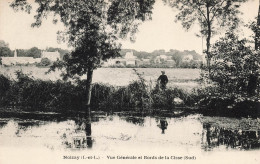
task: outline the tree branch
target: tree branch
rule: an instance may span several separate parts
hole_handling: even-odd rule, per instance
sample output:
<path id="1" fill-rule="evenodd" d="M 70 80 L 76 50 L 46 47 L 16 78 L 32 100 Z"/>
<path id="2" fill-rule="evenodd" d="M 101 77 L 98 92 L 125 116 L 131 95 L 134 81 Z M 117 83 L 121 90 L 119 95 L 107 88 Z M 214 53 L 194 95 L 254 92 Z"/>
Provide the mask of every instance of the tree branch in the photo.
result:
<path id="1" fill-rule="evenodd" d="M 212 19 L 211 17 L 210 23 L 211 23 L 216 15 L 217 11 L 219 11 L 219 9 L 216 9 L 214 13 L 213 14 Z M 222 5 L 225 1 L 226 0 L 224 0 L 223 0 L 220 5 L 221 7 Z M 215 6 L 214 7 L 215 9 Z"/>
<path id="2" fill-rule="evenodd" d="M 201 14 L 202 14 L 205 19 L 206 21 L 207 19 L 205 15 L 202 11 L 200 7 L 197 7 L 197 8 Z M 188 3 L 192 6 L 193 5 L 189 0 Z M 199 6 L 199 5 L 198 4 L 198 6 Z"/>

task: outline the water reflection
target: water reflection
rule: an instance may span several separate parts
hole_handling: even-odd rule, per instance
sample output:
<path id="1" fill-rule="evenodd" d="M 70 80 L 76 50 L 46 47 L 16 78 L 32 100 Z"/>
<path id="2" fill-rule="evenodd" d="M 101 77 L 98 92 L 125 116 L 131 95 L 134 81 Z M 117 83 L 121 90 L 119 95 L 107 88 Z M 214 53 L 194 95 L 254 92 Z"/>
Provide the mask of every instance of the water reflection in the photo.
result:
<path id="1" fill-rule="evenodd" d="M 252 130 L 232 129 L 226 129 L 222 127 L 214 126 L 213 126 L 209 123 L 204 123 L 203 126 L 204 131 L 203 132 L 203 137 L 204 143 L 203 143 L 205 151 L 206 150 L 210 150 L 213 148 L 220 147 L 218 146 L 224 145 L 226 148 L 241 149 L 247 150 L 260 148 L 260 139 L 259 135 L 260 131 L 258 130 Z"/>
<path id="2" fill-rule="evenodd" d="M 160 121 L 162 132 L 163 135 L 165 132 L 164 133 L 165 129 L 167 129 L 168 124 L 166 120 L 167 119 L 161 119 Z"/>
<path id="3" fill-rule="evenodd" d="M 93 142 L 92 135 L 91 122 L 91 118 L 90 114 L 87 114 L 87 115 L 83 117 L 79 117 L 76 119 L 75 120 L 75 128 L 73 132 L 68 135 L 67 136 L 65 132 L 62 137 L 65 141 L 62 143 L 68 148 L 77 149 L 88 148 L 92 148 Z M 96 122 L 96 119 L 95 120 Z"/>
<path id="4" fill-rule="evenodd" d="M 5 122 L 0 122 L 0 129 L 4 127 L 7 123 Z"/>
<path id="5" fill-rule="evenodd" d="M 181 148 L 185 149 L 196 148 L 201 149 L 201 145 L 204 150 L 208 151 L 217 148 L 226 148 L 244 150 L 255 149 L 260 148 L 259 127 L 250 125 L 242 127 L 233 123 L 241 121 L 237 119 L 226 126 L 221 126 L 214 121 L 209 122 L 199 119 L 204 116 L 198 115 L 174 118 L 170 118 L 161 116 L 155 117 L 127 116 L 109 115 L 96 114 L 93 116 L 88 115 L 71 117 L 64 121 L 50 121 L 27 119 L 0 119 L 0 147 L 13 145 L 15 147 L 24 146 L 33 147 L 31 146 L 39 147 L 43 146 L 52 149 L 64 149 L 73 150 L 78 149 L 80 150 L 85 149 L 93 151 L 97 150 L 108 151 L 115 151 L 119 149 L 131 148 L 136 149 L 160 147 L 162 148 L 177 149 Z M 214 119 L 222 123 L 226 121 L 220 118 Z M 215 122 L 214 124 L 210 123 Z"/>
<path id="6" fill-rule="evenodd" d="M 165 134 L 165 130 L 166 130 L 168 126 L 168 122 L 167 122 L 166 118 L 160 118 L 159 122 L 161 123 L 157 126 L 163 131 L 160 133 Z"/>
<path id="7" fill-rule="evenodd" d="M 136 125 L 144 126 L 144 118 L 142 117 L 128 116 L 124 117 L 123 118 L 123 119 L 130 123 L 132 123 Z"/>

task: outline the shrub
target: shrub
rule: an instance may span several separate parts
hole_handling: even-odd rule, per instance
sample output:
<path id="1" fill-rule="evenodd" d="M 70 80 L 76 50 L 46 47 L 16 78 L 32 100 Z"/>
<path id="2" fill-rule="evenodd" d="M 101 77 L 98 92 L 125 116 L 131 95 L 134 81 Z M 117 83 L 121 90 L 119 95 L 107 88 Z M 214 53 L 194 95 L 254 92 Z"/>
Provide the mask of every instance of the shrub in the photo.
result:
<path id="1" fill-rule="evenodd" d="M 232 108 L 236 107 L 238 109 L 239 104 L 244 104 L 241 102 L 247 101 L 251 101 L 252 103 L 248 103 L 248 109 L 252 105 L 259 101 L 259 85 L 260 81 L 259 76 L 259 67 L 260 63 L 259 52 L 254 50 L 247 44 L 249 42 L 245 39 L 239 39 L 235 34 L 231 32 L 227 32 L 225 37 L 222 38 L 213 45 L 211 54 L 212 56 L 211 70 L 211 74 L 203 77 L 207 79 L 213 81 L 212 86 L 204 88 L 200 96 L 201 98 L 200 105 L 205 106 L 209 109 L 226 111 Z M 246 108 L 243 110 L 247 110 Z"/>
<path id="2" fill-rule="evenodd" d="M 9 90 L 11 85 L 11 81 L 3 75 L 1 73 L 0 76 L 0 105 L 4 105 L 6 104 L 8 100 L 6 94 L 7 96 L 7 91 Z"/>
<path id="3" fill-rule="evenodd" d="M 41 66 L 44 67 L 52 65 L 51 64 L 51 63 L 50 59 L 46 58 L 42 58 L 40 63 L 37 64 L 37 66 Z"/>

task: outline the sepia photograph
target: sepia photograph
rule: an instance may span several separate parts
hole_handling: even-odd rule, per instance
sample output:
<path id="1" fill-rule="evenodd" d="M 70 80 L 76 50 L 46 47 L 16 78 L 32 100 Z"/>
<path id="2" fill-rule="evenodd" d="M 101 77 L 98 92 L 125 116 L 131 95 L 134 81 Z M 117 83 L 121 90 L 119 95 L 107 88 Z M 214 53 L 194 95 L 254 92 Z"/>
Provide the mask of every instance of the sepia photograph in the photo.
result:
<path id="1" fill-rule="evenodd" d="M 92 164 L 101 163 L 115 164 L 119 163 L 190 164 L 260 164 L 260 0 L 0 0 L 0 164 Z"/>

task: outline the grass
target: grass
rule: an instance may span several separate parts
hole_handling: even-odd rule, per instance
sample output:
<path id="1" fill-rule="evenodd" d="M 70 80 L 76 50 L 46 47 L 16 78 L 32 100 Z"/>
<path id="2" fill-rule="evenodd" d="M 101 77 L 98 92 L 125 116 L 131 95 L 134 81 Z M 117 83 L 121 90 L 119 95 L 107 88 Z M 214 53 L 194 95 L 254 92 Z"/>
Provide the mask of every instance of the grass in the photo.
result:
<path id="1" fill-rule="evenodd" d="M 60 80 L 56 81 L 45 81 L 37 79 L 37 80 L 31 78 L 22 72 L 20 71 L 16 71 L 16 80 L 11 80 L 7 77 L 0 75 L 0 103 L 2 107 L 11 108 L 16 108 L 31 111 L 57 111 L 59 112 L 72 110 L 76 111 L 80 110 L 84 110 L 86 93 L 85 80 L 81 81 L 76 84 L 72 84 L 71 82 L 65 82 Z M 186 100 L 188 96 L 183 90 L 175 88 L 166 90 L 165 92 L 157 89 L 153 89 L 151 85 L 147 85 L 143 77 L 137 74 L 140 80 L 134 81 L 127 86 L 119 87 L 109 85 L 100 83 L 94 83 L 92 86 L 92 91 L 91 106 L 92 110 L 119 111 L 139 111 L 148 112 L 155 108 L 161 108 L 174 109 L 173 98 L 177 96 Z"/>
<path id="2" fill-rule="evenodd" d="M 215 88 L 211 86 L 206 88 L 194 89 L 191 93 L 176 87 L 170 87 L 163 91 L 154 86 L 151 81 L 146 81 L 143 76 L 136 70 L 134 70 L 139 80 L 132 81 L 129 85 L 120 87 L 99 83 L 93 83 L 92 88 L 91 107 L 92 111 L 98 111 L 113 112 L 126 111 L 146 113 L 157 113 L 163 111 L 171 112 L 172 113 L 179 109 L 200 109 L 198 111 L 208 115 L 216 115 L 236 117 L 248 116 L 259 117 L 259 102 L 251 101 L 244 101 L 234 104 L 234 99 L 226 98 L 219 96 L 211 96 L 218 92 Z M 17 71 L 16 74 L 17 80 L 11 80 L 3 75 L 0 75 L 0 107 L 6 109 L 15 110 L 19 109 L 23 111 L 63 112 L 74 111 L 80 111 L 85 110 L 86 103 L 85 98 L 86 88 L 84 79 L 76 84 L 59 80 L 55 81 L 46 80 L 32 79 L 21 71 Z M 176 98 L 181 99 L 182 103 L 180 104 L 175 101 Z"/>

